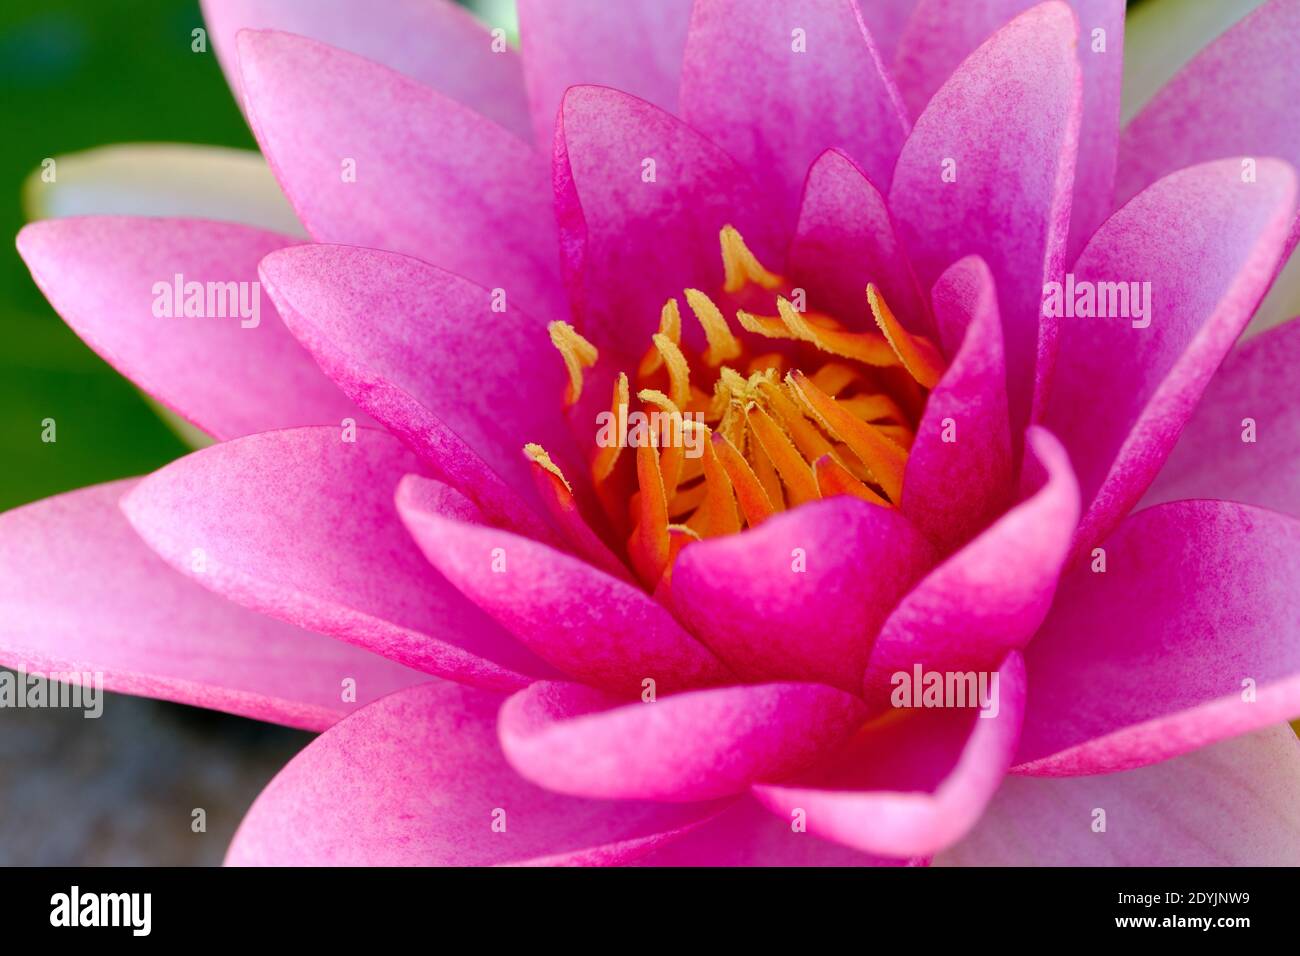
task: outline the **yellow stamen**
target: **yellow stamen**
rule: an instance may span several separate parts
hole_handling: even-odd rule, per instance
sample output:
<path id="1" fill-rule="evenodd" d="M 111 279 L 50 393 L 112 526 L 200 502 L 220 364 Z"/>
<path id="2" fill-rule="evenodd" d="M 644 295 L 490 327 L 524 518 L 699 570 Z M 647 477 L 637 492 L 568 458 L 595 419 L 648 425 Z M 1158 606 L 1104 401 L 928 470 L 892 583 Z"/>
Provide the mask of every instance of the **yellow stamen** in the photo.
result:
<path id="1" fill-rule="evenodd" d="M 593 478 L 599 484 L 607 480 L 612 473 L 622 449 L 620 440 L 616 435 L 616 440 L 608 445 L 597 448 L 592 467 Z M 615 423 L 622 421 L 630 404 L 628 379 L 625 373 L 620 373 L 616 380 L 611 401 L 612 407 L 611 412 Z"/>
<path id="2" fill-rule="evenodd" d="M 741 355 L 742 345 L 731 331 L 721 311 L 710 298 L 698 290 L 689 288 L 683 291 L 688 304 L 704 331 L 709 346 L 703 356 L 704 362 L 712 368 Z"/>
<path id="3" fill-rule="evenodd" d="M 811 468 L 798 452 L 788 437 L 766 413 L 754 404 L 746 409 L 747 422 L 768 459 L 772 462 L 789 492 L 791 506 L 815 500 L 819 497 L 815 480 Z"/>
<path id="4" fill-rule="evenodd" d="M 795 371 L 786 377 L 795 394 L 827 430 L 844 442 L 870 471 L 872 475 L 893 502 L 897 503 L 900 497 L 907 452 L 869 424 L 863 422 L 837 404 L 836 400 L 822 392 L 801 372 Z"/>
<path id="5" fill-rule="evenodd" d="M 883 394 L 863 394 L 837 400 L 840 405 L 865 421 L 890 420 L 899 423 L 907 422 L 905 414 L 895 401 L 890 396 Z"/>
<path id="6" fill-rule="evenodd" d="M 598 350 L 569 324 L 562 321 L 554 321 L 547 326 L 552 344 L 559 350 L 566 366 L 570 380 L 565 392 L 564 401 L 567 408 L 579 401 L 583 387 L 583 369 L 592 367 L 598 359 Z"/>
<path id="7" fill-rule="evenodd" d="M 712 445 L 724 470 L 732 485 L 747 522 L 752 528 L 772 515 L 776 510 L 759 480 L 742 455 L 724 435 L 715 432 L 712 438 Z"/>
<path id="8" fill-rule="evenodd" d="M 629 544 L 629 554 L 640 578 L 652 588 L 660 579 L 669 559 L 669 545 L 667 504 L 657 451 L 649 445 L 641 445 L 636 448 L 637 473 L 639 488 L 639 518 Z"/>
<path id="9" fill-rule="evenodd" d="M 763 267 L 756 257 L 745 243 L 739 232 L 733 227 L 727 224 L 721 231 L 720 238 L 722 255 L 725 273 L 724 284 L 724 291 L 728 293 L 736 293 L 744 287 L 747 281 L 753 282 L 765 289 L 774 290 L 782 284 L 781 278 Z"/>
<path id="10" fill-rule="evenodd" d="M 556 465 L 542 446 L 535 443 L 527 443 L 523 450 L 526 456 L 534 463 L 561 481 L 567 491 L 572 492 L 572 487 L 563 474 L 562 470 Z"/>
<path id="11" fill-rule="evenodd" d="M 901 363 L 920 385 L 932 389 L 937 384 L 945 369 L 944 361 L 937 348 L 925 338 L 909 334 L 897 320 L 874 285 L 868 284 L 866 292 L 869 303 L 877 324 Z"/>
<path id="12" fill-rule="evenodd" d="M 689 403 L 691 395 L 689 378 L 690 374 L 689 365 L 677 344 L 665 335 L 659 333 L 653 336 L 653 343 L 668 369 L 670 385 L 670 396 L 673 402 L 678 408 L 683 407 Z"/>
<path id="13" fill-rule="evenodd" d="M 665 336 L 675 344 L 680 345 L 681 337 L 681 316 L 676 298 L 669 298 L 661 310 L 659 333 Z M 638 368 L 638 381 L 644 380 L 662 367 L 663 362 L 659 349 L 652 345 L 643 356 Z"/>
<path id="14" fill-rule="evenodd" d="M 889 503 L 856 478 L 828 454 L 815 460 L 813 469 L 821 498 L 828 498 L 838 495 L 847 494 L 868 502 L 888 507 Z"/>
<path id="15" fill-rule="evenodd" d="M 874 333 L 852 332 L 815 326 L 802 315 L 783 297 L 778 297 L 777 304 L 780 316 L 793 338 L 811 343 L 824 352 L 855 360 L 871 366 L 885 367 L 897 364 L 897 357 L 884 337 Z"/>

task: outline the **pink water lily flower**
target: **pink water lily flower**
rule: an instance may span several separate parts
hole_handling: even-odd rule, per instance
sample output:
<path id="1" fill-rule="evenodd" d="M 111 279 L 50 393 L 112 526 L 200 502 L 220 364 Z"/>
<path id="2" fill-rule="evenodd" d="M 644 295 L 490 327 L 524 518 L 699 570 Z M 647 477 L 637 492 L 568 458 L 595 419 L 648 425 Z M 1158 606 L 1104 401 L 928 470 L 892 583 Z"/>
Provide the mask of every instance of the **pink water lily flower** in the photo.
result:
<path id="1" fill-rule="evenodd" d="M 232 864 L 491 864 L 1300 863 L 1300 747 L 1285 721 L 1300 715 L 1300 409 L 1295 406 L 1300 324 L 1288 323 L 1232 349 L 1296 243 L 1300 2 L 1269 1 L 1196 56 L 1121 133 L 1122 1 L 521 0 L 519 54 L 446 2 L 336 3 L 206 2 L 216 49 L 278 182 L 313 242 L 247 225 L 196 218 L 72 217 L 27 226 L 18 247 L 50 302 L 92 347 L 168 408 L 220 441 L 151 474 L 42 501 L 0 517 L 0 663 L 48 671 L 103 671 L 107 687 L 324 731 L 270 783 L 248 813 L 227 855 Z M 230 282 L 269 294 L 256 320 L 211 306 Z M 677 438 L 654 445 L 622 435 L 632 413 L 655 414 Z M 931 677 L 988 691 L 977 707 L 919 693 Z"/>

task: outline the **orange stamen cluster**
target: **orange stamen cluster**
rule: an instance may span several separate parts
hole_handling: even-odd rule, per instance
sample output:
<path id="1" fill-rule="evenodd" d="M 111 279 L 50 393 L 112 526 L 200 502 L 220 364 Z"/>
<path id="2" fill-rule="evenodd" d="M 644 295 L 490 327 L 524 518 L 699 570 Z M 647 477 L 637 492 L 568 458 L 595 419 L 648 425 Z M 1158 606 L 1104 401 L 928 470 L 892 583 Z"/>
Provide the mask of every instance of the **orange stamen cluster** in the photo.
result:
<path id="1" fill-rule="evenodd" d="M 773 307 L 765 314 L 734 308 L 735 322 L 748 338 L 738 338 L 717 301 L 698 289 L 684 289 L 685 304 L 700 326 L 706 347 L 696 355 L 683 343 L 681 306 L 675 297 L 664 303 L 657 332 L 635 371 L 635 396 L 643 410 L 675 423 L 675 434 L 696 440 L 596 447 L 592 460 L 592 477 L 611 524 L 626 543 L 626 558 L 639 579 L 652 590 L 668 580 L 675 555 L 691 542 L 752 528 L 780 511 L 823 498 L 847 494 L 887 508 L 900 503 L 907 456 L 924 398 L 945 371 L 942 356 L 932 343 L 905 330 L 873 285 L 865 293 L 879 331 L 851 331 L 829 315 L 798 309 L 784 279 L 765 269 L 730 225 L 720 233 L 725 276 L 721 293 L 728 298 L 744 293 L 749 303 L 770 293 Z M 570 375 L 565 404 L 572 407 L 582 394 L 584 371 L 598 363 L 598 350 L 565 322 L 554 322 L 549 331 Z M 553 515 L 578 515 L 567 480 L 539 447 L 528 446 Z M 615 379 L 611 415 L 626 421 L 633 390 L 626 373 Z M 607 566 L 614 552 L 598 545 L 589 531 L 574 530 L 583 550 Z"/>

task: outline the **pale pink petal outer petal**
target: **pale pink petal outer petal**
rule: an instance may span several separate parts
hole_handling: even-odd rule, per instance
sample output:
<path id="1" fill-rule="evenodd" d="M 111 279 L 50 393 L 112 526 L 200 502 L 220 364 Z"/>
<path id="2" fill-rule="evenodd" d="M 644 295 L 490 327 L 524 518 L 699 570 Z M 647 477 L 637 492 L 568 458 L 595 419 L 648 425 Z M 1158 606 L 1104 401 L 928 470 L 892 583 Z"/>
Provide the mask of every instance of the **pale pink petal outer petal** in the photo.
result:
<path id="1" fill-rule="evenodd" d="M 865 292 L 868 282 L 877 286 L 890 308 L 908 329 L 926 334 L 930 328 L 928 303 L 897 238 L 884 196 L 847 155 L 835 149 L 824 152 L 808 171 L 798 221 L 789 252 L 786 273 L 792 284 L 807 291 L 810 303 L 854 327 L 876 328 Z"/>
<path id="2" fill-rule="evenodd" d="M 250 123 L 277 177 L 307 230 L 318 241 L 379 248 L 416 256 L 492 289 L 505 289 L 509 299 L 542 315 L 564 308 L 545 162 L 527 143 L 464 106 L 415 81 L 355 55 L 304 38 L 277 32 L 243 31 L 238 36 Z"/>
<path id="3" fill-rule="evenodd" d="M 1126 127 L 1120 139 L 1116 199 L 1122 203 L 1172 171 L 1218 158 L 1276 156 L 1300 166 L 1300 118 L 1294 93 L 1300 86 L 1300 63 L 1294 53 L 1300 33 L 1300 5 L 1292 0 L 1276 0 L 1261 5 L 1204 49 L 1169 82 Z"/>
<path id="4" fill-rule="evenodd" d="M 1187 501 L 1159 505 L 1128 518 L 1104 544 L 1104 573 L 1097 559 L 1065 576 L 1052 611 L 1026 654 L 1033 694 L 1028 708 L 1017 772 L 1054 776 L 1112 772 L 1159 761 L 1225 738 L 1300 715 L 1300 522 L 1284 515 L 1231 502 Z"/>
<path id="5" fill-rule="evenodd" d="M 342 642 L 275 621 L 217 597 L 168 568 L 133 532 L 118 508 L 119 499 L 136 485 L 131 479 L 81 489 L 0 514 L 0 663 L 32 673 L 74 673 L 101 676 L 104 689 L 185 703 L 311 730 L 322 730 L 359 707 L 393 691 L 428 680 L 428 676 Z M 355 695 L 347 701 L 350 678 Z"/>
<path id="6" fill-rule="evenodd" d="M 1110 212 L 1119 130 L 1125 11 L 1125 0 L 1070 0 L 1079 22 L 1078 54 L 1082 72 L 1082 113 L 1072 206 L 1068 255 L 1073 256 Z M 1035 4 L 1036 0 L 996 0 L 973 3 L 963 0 L 920 0 L 900 40 L 900 47 L 893 70 L 905 102 L 915 116 L 961 62 L 998 28 Z"/>
<path id="7" fill-rule="evenodd" d="M 128 519 L 147 544 L 167 562 L 211 590 L 255 610 L 354 643 L 419 670 L 493 689 L 515 689 L 550 671 L 430 569 L 402 525 L 392 501 L 400 476 L 419 469 L 419 461 L 394 438 L 378 430 L 358 429 L 352 443 L 339 428 L 306 428 L 265 433 L 210 447 L 181 459 L 146 477 L 122 502 Z"/>
<path id="8" fill-rule="evenodd" d="M 28 224 L 19 234 L 17 245 L 36 282 L 62 317 L 96 352 L 145 391 L 203 431 L 223 439 L 286 426 L 336 423 L 347 417 L 371 423 L 326 377 L 289 333 L 257 282 L 257 263 L 265 254 L 298 241 L 256 228 L 207 220 L 122 217 L 74 217 Z M 187 294 L 183 286 L 189 282 L 204 283 L 199 299 L 202 315 L 184 315 Z M 220 283 L 217 293 L 209 297 L 207 283 Z M 175 288 L 178 274 L 183 282 L 179 299 Z M 246 283 L 232 289 L 226 283 Z"/>
<path id="9" fill-rule="evenodd" d="M 929 287 L 954 260 L 969 254 L 981 254 L 992 270 L 998 290 L 1008 364 L 1008 388 L 1014 436 L 1019 434 L 1029 415 L 1036 368 L 1048 362 L 1055 343 L 1055 324 L 1040 317 L 1043 283 L 1061 274 L 1064 260 L 1081 111 L 1081 80 L 1076 45 L 1078 25 L 1067 5 L 1054 1 L 1033 8 L 1006 25 L 963 62 L 930 101 L 904 147 L 888 198 L 903 240 L 923 285 Z"/>
<path id="10" fill-rule="evenodd" d="M 1198 406 L 1181 433 L 1172 452 L 1142 500 L 1141 506 L 1192 498 L 1226 499 L 1267 507 L 1300 518 L 1300 420 L 1293 383 L 1300 365 L 1300 319 L 1293 319 L 1237 347 L 1214 374 Z"/>
<path id="11" fill-rule="evenodd" d="M 1223 742 L 1160 764 L 1119 773 L 1062 779 L 1007 777 L 976 828 L 960 843 L 935 858 L 934 865 L 985 866 L 1300 866 L 1300 806 L 1294 797 L 1300 790 L 1300 745 L 1292 728 L 1282 724 Z M 1097 810 L 1105 810 L 1105 831 L 1093 828 L 1100 820 Z"/>
<path id="12" fill-rule="evenodd" d="M 431 564 L 482 610 L 491 615 L 534 653 L 565 673 L 630 697 L 641 693 L 643 679 L 655 680 L 659 694 L 724 680 L 730 675 L 713 654 L 679 625 L 668 611 L 638 588 L 577 558 L 537 541 L 486 525 L 470 501 L 452 488 L 432 480 L 409 475 L 398 488 L 397 507 L 405 524 Z"/>
<path id="13" fill-rule="evenodd" d="M 319 866 L 404 865 L 618 865 L 647 853 L 722 809 L 716 804 L 677 806 L 626 801 L 611 802 L 576 799 L 541 790 L 517 775 L 503 760 L 496 738 L 495 717 L 502 698 L 498 694 L 438 681 L 385 697 L 334 727 L 293 759 L 258 797 L 238 830 L 226 857 L 226 865 Z"/>
<path id="14" fill-rule="evenodd" d="M 996 704 L 983 713 L 977 708 L 916 709 L 887 717 L 867 728 L 808 778 L 777 785 L 759 784 L 753 787 L 756 798 L 776 814 L 789 821 L 796 807 L 805 810 L 809 832 L 866 852 L 892 857 L 924 857 L 956 842 L 973 826 L 998 787 L 1015 751 L 1026 695 L 1024 665 L 1019 653 L 1012 652 L 999 667 L 996 694 L 990 676 L 986 678 L 990 702 Z"/>
<path id="15" fill-rule="evenodd" d="M 554 188 L 565 279 L 581 330 L 602 345 L 610 344 L 636 359 L 647 348 L 666 299 L 694 286 L 711 294 L 721 286 L 724 277 L 719 240 L 720 228 L 729 223 L 737 227 L 762 261 L 775 264 L 777 222 L 763 211 L 770 206 L 740 165 L 690 127 L 651 104 L 610 88 L 583 86 L 571 88 L 564 97 L 555 142 Z M 704 341 L 694 322 L 683 322 L 688 343 Z"/>
<path id="16" fill-rule="evenodd" d="M 673 602 L 692 630 L 742 679 L 814 681 L 858 693 L 874 638 L 889 611 L 936 560 L 934 549 L 898 511 L 844 496 L 812 503 L 778 515 L 747 532 L 693 543 L 680 552 L 672 573 Z"/>
<path id="17" fill-rule="evenodd" d="M 907 865 L 909 861 L 872 856 L 808 833 L 796 815 L 786 820 L 770 812 L 747 796 L 713 818 L 638 860 L 634 865 L 652 867 L 705 867 L 712 866 L 741 867 L 862 867 Z"/>
<path id="18" fill-rule="evenodd" d="M 1073 268 L 1076 289 L 1102 289 L 1101 283 L 1120 284 L 1130 293 L 1128 310 L 1118 298 L 1105 311 L 1126 316 L 1060 318 L 1059 352 L 1041 419 L 1068 448 L 1078 475 L 1085 508 L 1075 549 L 1081 551 L 1103 538 L 1136 503 L 1164 461 L 1211 376 L 1248 321 L 1291 243 L 1289 232 L 1296 210 L 1296 173 L 1285 161 L 1260 159 L 1257 181 L 1243 182 L 1237 160 L 1222 160 L 1182 170 L 1156 183 L 1121 209 L 1096 233 Z M 1147 315 L 1139 319 L 1131 293 L 1149 291 Z"/>
<path id="19" fill-rule="evenodd" d="M 297 0 L 201 0 L 205 20 L 211 32 L 214 49 L 231 87 L 242 106 L 242 83 L 236 54 L 236 36 L 241 29 L 277 30 L 305 36 L 369 58 L 407 75 L 495 121 L 524 138 L 532 136 L 520 58 L 500 40 L 496 44 L 487 27 L 451 0 L 386 0 L 378 5 L 364 0 L 335 0 L 313 3 Z"/>
<path id="20" fill-rule="evenodd" d="M 510 697 L 500 711 L 499 734 L 506 759 L 522 776 L 554 791 L 595 798 L 650 799 L 677 802 L 709 800 L 743 792 L 752 781 L 780 779 L 805 768 L 860 726 L 866 710 L 856 697 L 823 685 L 804 683 L 756 684 L 690 691 L 632 703 L 582 684 L 538 682 Z"/>
<path id="21" fill-rule="evenodd" d="M 696 0 L 682 70 L 681 115 L 753 172 L 763 187 L 781 198 L 781 206 L 792 218 L 809 165 L 826 149 L 837 147 L 853 158 L 880 189 L 887 189 L 909 125 L 896 92 L 854 0 Z"/>
<path id="22" fill-rule="evenodd" d="M 565 90 L 574 85 L 592 84 L 611 87 L 639 97 L 671 113 L 677 109 L 680 72 L 693 0 L 541 0 L 518 0 L 518 12 L 525 79 L 538 143 L 548 143 L 553 136 L 558 112 Z"/>
<path id="23" fill-rule="evenodd" d="M 930 395 L 907 461 L 901 509 L 917 527 L 948 549 L 972 537 L 1008 505 L 1014 467 L 1006 387 L 1006 365 L 996 287 L 986 264 L 979 257 L 966 257 L 944 272 L 931 293 L 938 328 L 960 330 L 961 338 L 950 365 Z"/>
<path id="24" fill-rule="evenodd" d="M 530 533 L 546 535 L 530 504 L 535 498 L 531 467 L 521 450 L 528 442 L 540 442 L 569 475 L 584 473 L 560 408 L 565 378 L 563 363 L 537 351 L 549 347 L 545 323 L 505 301 L 503 312 L 491 292 L 460 277 L 402 255 L 344 246 L 312 245 L 272 254 L 262 261 L 259 273 L 292 331 L 343 390 L 418 453 L 433 474 L 463 491 L 491 515 Z"/>
<path id="25" fill-rule="evenodd" d="M 928 669 L 966 670 L 992 667 L 1009 652 L 1028 643 L 1048 612 L 1079 512 L 1078 487 L 1065 452 L 1050 434 L 1035 426 L 1027 435 L 1026 467 L 1040 483 L 1033 493 L 930 573 L 900 603 L 881 629 L 863 682 L 866 698 L 879 706 L 889 694 L 891 676 L 919 664 Z"/>

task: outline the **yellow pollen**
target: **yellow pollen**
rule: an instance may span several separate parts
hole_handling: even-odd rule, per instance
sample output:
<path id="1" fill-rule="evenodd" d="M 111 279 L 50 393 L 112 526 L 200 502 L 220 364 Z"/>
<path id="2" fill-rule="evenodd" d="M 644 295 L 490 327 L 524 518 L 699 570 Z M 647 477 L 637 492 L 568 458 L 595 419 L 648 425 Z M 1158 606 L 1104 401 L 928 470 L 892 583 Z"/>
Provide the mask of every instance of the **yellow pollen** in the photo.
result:
<path id="1" fill-rule="evenodd" d="M 703 357 L 704 362 L 711 367 L 716 367 L 722 363 L 738 357 L 741 353 L 742 347 L 731 331 L 719 308 L 708 296 L 698 290 L 689 288 L 683 291 L 688 304 L 703 328 L 708 344 L 708 348 Z"/>
<path id="2" fill-rule="evenodd" d="M 664 335 L 675 344 L 680 344 L 681 336 L 681 314 L 676 298 L 669 298 L 661 310 L 659 334 Z M 664 366 L 660 351 L 652 345 L 644 355 L 638 368 L 638 381 L 643 381 Z"/>
<path id="3" fill-rule="evenodd" d="M 554 321 L 547 326 L 552 344 L 559 350 L 566 366 L 570 380 L 565 396 L 565 406 L 571 406 L 579 400 L 583 386 L 583 370 L 594 366 L 599 356 L 598 349 L 566 322 Z"/>
<path id="4" fill-rule="evenodd" d="M 562 471 L 553 461 L 541 445 L 534 443 L 529 443 L 524 446 L 524 453 L 530 460 L 557 478 L 563 483 L 566 490 L 572 493 L 572 488 Z"/>
<path id="5" fill-rule="evenodd" d="M 874 317 L 883 334 L 903 365 L 919 384 L 927 388 L 934 388 L 945 370 L 943 360 L 936 347 L 926 339 L 909 334 L 897 320 L 874 285 L 868 284 L 866 294 Z"/>
<path id="6" fill-rule="evenodd" d="M 670 381 L 670 394 L 673 401 L 679 408 L 684 407 L 691 401 L 689 365 L 677 344 L 662 333 L 658 333 L 653 336 L 653 343 L 667 367 Z"/>
<path id="7" fill-rule="evenodd" d="M 721 230 L 720 239 L 725 275 L 723 288 L 726 293 L 733 294 L 741 290 L 748 280 L 768 290 L 774 290 L 782 284 L 782 279 L 762 266 L 734 227 L 727 225 Z"/>

